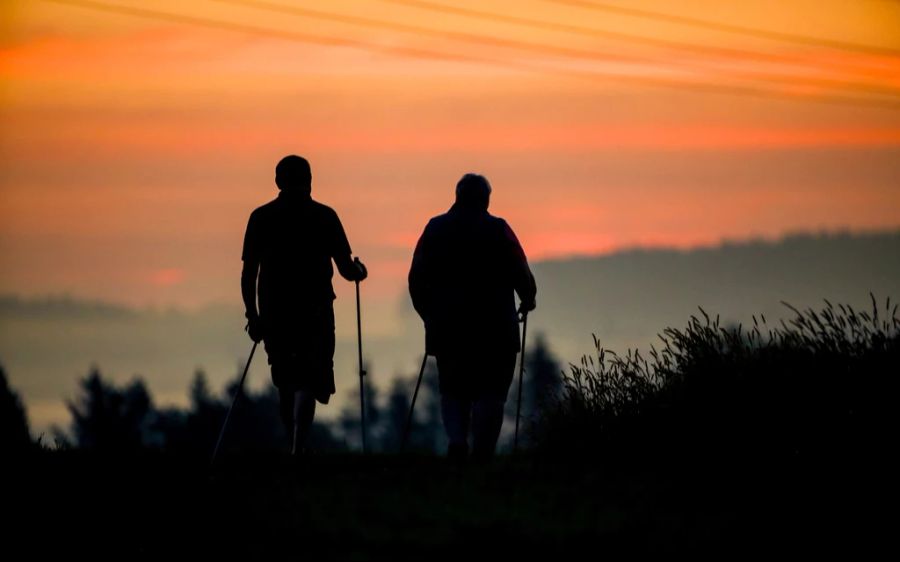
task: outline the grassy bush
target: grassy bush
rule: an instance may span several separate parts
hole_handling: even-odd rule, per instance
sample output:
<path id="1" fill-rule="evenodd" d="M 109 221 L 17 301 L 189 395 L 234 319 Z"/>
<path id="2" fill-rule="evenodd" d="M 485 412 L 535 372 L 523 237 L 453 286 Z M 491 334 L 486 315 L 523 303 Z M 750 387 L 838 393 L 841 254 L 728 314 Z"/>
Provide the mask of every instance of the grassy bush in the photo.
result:
<path id="1" fill-rule="evenodd" d="M 662 348 L 653 347 L 647 356 L 631 349 L 623 356 L 604 349 L 594 337 L 596 356 L 586 356 L 565 375 L 564 389 L 552 407 L 546 410 L 536 438 L 541 450 L 564 455 L 580 454 L 646 460 L 661 456 L 672 461 L 726 456 L 762 459 L 803 458 L 852 462 L 883 454 L 888 455 L 899 428 L 896 401 L 900 371 L 900 319 L 889 298 L 881 309 L 873 295 L 871 311 L 860 311 L 826 301 L 823 309 L 800 311 L 784 302 L 794 318 L 769 327 L 764 317 L 753 318 L 753 327 L 723 326 L 701 309 L 683 329 L 666 328 L 661 335 Z"/>

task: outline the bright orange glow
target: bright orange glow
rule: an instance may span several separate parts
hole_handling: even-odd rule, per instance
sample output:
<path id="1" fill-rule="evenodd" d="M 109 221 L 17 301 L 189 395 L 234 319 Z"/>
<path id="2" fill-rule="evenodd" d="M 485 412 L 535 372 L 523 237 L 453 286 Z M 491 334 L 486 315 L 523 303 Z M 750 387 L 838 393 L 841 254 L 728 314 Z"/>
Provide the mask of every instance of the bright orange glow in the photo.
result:
<path id="1" fill-rule="evenodd" d="M 166 287 L 179 284 L 184 281 L 185 276 L 184 271 L 178 268 L 170 268 L 154 271 L 151 275 L 150 280 L 155 285 Z"/>
<path id="2" fill-rule="evenodd" d="M 742 2 L 642 0 L 641 9 L 783 34 L 822 38 L 824 43 L 800 43 L 699 28 L 543 0 L 429 1 L 436 9 L 401 1 L 336 0 L 328 3 L 198 1 L 42 0 L 13 3 L 11 26 L 0 45 L 0 257 L 4 271 L 0 291 L 24 294 L 61 293 L 138 304 L 196 305 L 211 301 L 236 302 L 241 237 L 250 210 L 274 196 L 273 166 L 282 155 L 299 152 L 312 161 L 315 196 L 339 211 L 355 251 L 371 264 L 367 292 L 386 306 L 401 296 L 412 247 L 428 218 L 449 208 L 456 179 L 468 170 L 485 173 L 495 186 L 491 210 L 509 220 L 532 259 L 599 253 L 637 246 L 686 247 L 801 230 L 886 228 L 900 226 L 900 3 Z M 299 11 L 272 10 L 272 3 Z"/>

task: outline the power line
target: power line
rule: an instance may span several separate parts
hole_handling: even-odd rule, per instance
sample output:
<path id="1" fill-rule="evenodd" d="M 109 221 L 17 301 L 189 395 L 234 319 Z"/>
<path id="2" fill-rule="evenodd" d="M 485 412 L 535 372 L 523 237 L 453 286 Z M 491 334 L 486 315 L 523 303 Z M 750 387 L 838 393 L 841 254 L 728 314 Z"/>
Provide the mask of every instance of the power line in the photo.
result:
<path id="1" fill-rule="evenodd" d="M 592 51 L 486 36 L 454 31 L 449 31 L 375 19 L 335 13 L 256 0 L 214 0 L 215 2 L 247 6 L 268 11 L 367 27 L 397 31 L 491 46 L 509 48 L 545 54 L 552 54 L 594 60 L 599 58 L 627 62 L 639 62 L 639 57 L 632 57 L 615 53 Z"/>
<path id="2" fill-rule="evenodd" d="M 52 3 L 74 6 L 106 12 L 204 27 L 214 29 L 287 40 L 330 47 L 345 47 L 396 54 L 420 58 L 450 61 L 477 62 L 466 56 L 445 53 L 424 49 L 383 45 L 336 37 L 306 34 L 219 20 L 215 20 L 187 15 L 88 0 L 43 0 Z"/>
<path id="3" fill-rule="evenodd" d="M 749 36 L 805 45 L 893 57 L 900 56 L 900 50 L 891 48 L 823 38 L 774 31 L 717 22 L 661 12 L 607 4 L 590 0 L 546 0 L 554 3 L 571 5 L 605 12 L 614 13 L 655 20 Z"/>
<path id="4" fill-rule="evenodd" d="M 770 53 L 754 50 L 739 49 L 717 46 L 703 46 L 685 42 L 668 40 L 630 34 L 564 23 L 540 20 L 505 14 L 499 14 L 470 8 L 455 6 L 424 0 L 382 0 L 389 3 L 403 5 L 440 13 L 451 14 L 491 21 L 495 21 L 539 29 L 569 33 L 592 37 L 603 37 L 633 43 L 648 45 L 689 52 L 702 55 L 736 56 L 776 62 L 807 65 L 811 62 L 805 57 L 780 53 Z M 818 61 L 812 61 L 813 66 L 830 68 L 871 77 L 880 77 L 883 75 L 870 68 L 864 68 L 857 64 L 841 61 Z"/>
<path id="5" fill-rule="evenodd" d="M 429 28 L 304 8 L 268 2 L 261 0 L 215 0 L 221 3 L 246 6 L 267 11 L 379 29 L 386 29 L 427 36 L 445 38 L 468 43 L 475 43 L 521 49 L 544 54 L 557 54 L 572 55 L 572 50 L 544 44 L 522 42 L 457 32 L 437 30 Z M 898 90 L 891 88 L 887 88 L 843 80 L 809 77 L 799 80 L 795 78 L 757 72 L 744 72 L 724 71 L 728 77 L 745 80 L 761 79 L 784 85 L 844 89 L 879 95 L 898 95 Z M 574 52 L 578 57 L 612 59 L 616 57 L 620 60 L 658 65 L 660 61 L 651 57 L 643 56 L 628 56 L 579 50 Z M 685 68 L 694 73 L 715 71 L 722 73 L 721 69 L 714 69 L 693 63 L 675 60 L 666 60 L 663 64 Z M 402 4 L 439 8 L 445 6 L 424 2 L 400 0 Z M 461 8 L 452 8 L 453 12 L 483 15 L 487 13 Z M 512 18 L 519 21 L 523 18 Z"/>
<path id="6" fill-rule="evenodd" d="M 900 103 L 874 98 L 865 98 L 846 96 L 834 96 L 806 98 L 781 92 L 744 86 L 697 83 L 673 80 L 595 72 L 586 72 L 541 66 L 517 61 L 500 60 L 482 56 L 476 57 L 415 48 L 388 46 L 337 37 L 302 34 L 275 29 L 132 7 L 86 0 L 44 0 L 50 2 L 107 12 L 249 34 L 332 47 L 336 46 L 396 54 L 409 57 L 436 60 L 485 64 L 531 72 L 546 73 L 581 79 L 605 79 L 671 89 L 711 93 L 750 96 L 767 99 L 777 99 L 795 101 L 802 100 L 839 105 L 900 110 Z"/>

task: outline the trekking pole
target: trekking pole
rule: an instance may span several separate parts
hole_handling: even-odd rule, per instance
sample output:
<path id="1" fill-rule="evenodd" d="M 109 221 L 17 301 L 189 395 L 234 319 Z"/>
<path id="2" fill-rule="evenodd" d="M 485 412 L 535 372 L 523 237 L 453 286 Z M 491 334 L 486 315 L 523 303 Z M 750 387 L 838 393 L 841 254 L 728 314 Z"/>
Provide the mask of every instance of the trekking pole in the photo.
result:
<path id="1" fill-rule="evenodd" d="M 518 390 L 518 394 L 516 420 L 514 442 L 514 453 L 517 453 L 518 449 L 518 443 L 519 425 L 521 409 L 523 381 L 525 357 L 525 343 L 527 327 L 527 312 L 522 312 L 522 319 L 523 324 L 520 361 L 520 368 Z"/>
<path id="2" fill-rule="evenodd" d="M 356 302 L 357 316 L 358 348 L 359 376 L 360 384 L 360 401 L 361 423 L 362 439 L 363 453 L 367 454 L 365 403 L 365 399 L 364 376 L 367 374 L 363 367 L 361 328 L 360 297 L 360 281 L 356 279 Z M 361 264 L 358 257 L 354 259 L 354 263 Z"/>
<path id="3" fill-rule="evenodd" d="M 214 450 L 211 461 L 211 465 L 214 464 L 219 450 L 224 437 L 228 422 L 240 394 L 241 394 L 244 383 L 257 346 L 259 342 L 254 342 L 237 390 L 234 396 L 230 407 L 227 413 Z"/>
<path id="4" fill-rule="evenodd" d="M 400 452 L 403 453 L 407 443 L 412 422 L 417 395 L 422 381 L 427 361 L 428 355 L 427 352 L 423 357 L 423 359 L 413 397 L 411 403 L 410 408 L 401 442 Z"/>

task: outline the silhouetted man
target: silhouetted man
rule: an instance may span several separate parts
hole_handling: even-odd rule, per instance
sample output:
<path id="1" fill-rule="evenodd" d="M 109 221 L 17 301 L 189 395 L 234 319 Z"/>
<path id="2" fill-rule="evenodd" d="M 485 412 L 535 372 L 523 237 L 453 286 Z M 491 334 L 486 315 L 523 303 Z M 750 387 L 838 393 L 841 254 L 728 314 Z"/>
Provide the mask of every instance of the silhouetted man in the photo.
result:
<path id="1" fill-rule="evenodd" d="M 248 223 L 243 246 L 241 287 L 250 336 L 254 342 L 264 341 L 273 381 L 279 392 L 281 417 L 292 440 L 292 454 L 300 452 L 314 417 L 316 400 L 326 405 L 334 391 L 333 357 L 335 346 L 333 302 L 333 260 L 342 276 L 349 281 L 363 281 L 368 275 L 362 263 L 351 260 L 351 249 L 336 211 L 311 199 L 311 171 L 308 161 L 293 154 L 282 159 L 276 166 L 275 182 L 280 191 L 277 198 L 253 211 Z"/>
<path id="2" fill-rule="evenodd" d="M 505 221 L 488 213 L 491 188 L 485 177 L 467 173 L 456 186 L 456 202 L 447 213 L 431 219 L 418 241 L 409 275 L 409 290 L 415 308 L 424 321 L 426 330 L 426 352 L 437 358 L 443 420 L 449 440 L 448 457 L 460 461 L 468 455 L 468 433 L 471 424 L 473 440 L 473 455 L 481 461 L 493 456 L 502 425 L 504 405 L 514 373 L 520 342 L 514 293 L 520 297 L 520 313 L 535 309 L 536 286 L 524 252 L 513 231 Z"/>

